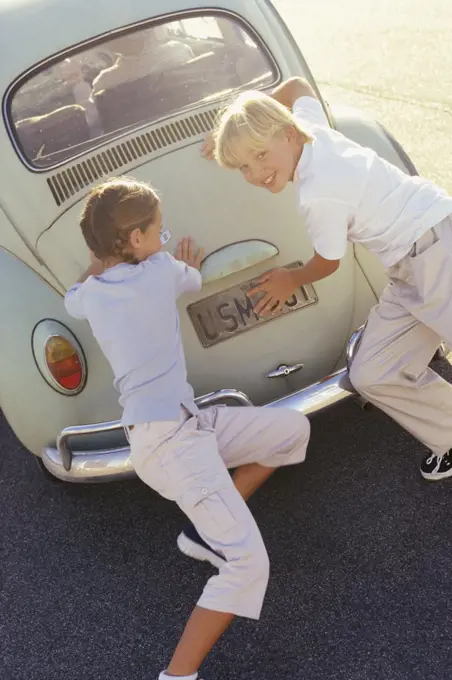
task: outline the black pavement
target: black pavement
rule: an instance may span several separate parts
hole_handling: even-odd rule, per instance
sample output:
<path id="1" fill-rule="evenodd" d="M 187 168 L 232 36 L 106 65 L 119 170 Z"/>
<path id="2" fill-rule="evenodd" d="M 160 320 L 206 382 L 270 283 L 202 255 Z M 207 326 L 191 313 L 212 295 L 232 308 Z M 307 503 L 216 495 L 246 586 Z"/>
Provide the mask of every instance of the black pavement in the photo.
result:
<path id="1" fill-rule="evenodd" d="M 306 464 L 279 472 L 250 502 L 268 548 L 271 562 L 271 580 L 261 622 L 236 621 L 202 668 L 204 680 L 271 680 L 287 678 L 301 680 L 452 680 L 451 603 L 451 530 L 448 522 L 452 496 L 452 480 L 432 484 L 421 479 L 418 468 L 424 449 L 374 408 L 365 413 L 350 401 L 313 420 L 312 442 Z M 184 520 L 179 510 L 137 481 L 91 486 L 52 483 L 42 475 L 33 457 L 23 450 L 3 421 L 0 425 L 0 531 L 1 567 L 0 619 L 0 680 L 153 680 L 164 666 L 211 569 L 179 555 L 174 541 Z"/>

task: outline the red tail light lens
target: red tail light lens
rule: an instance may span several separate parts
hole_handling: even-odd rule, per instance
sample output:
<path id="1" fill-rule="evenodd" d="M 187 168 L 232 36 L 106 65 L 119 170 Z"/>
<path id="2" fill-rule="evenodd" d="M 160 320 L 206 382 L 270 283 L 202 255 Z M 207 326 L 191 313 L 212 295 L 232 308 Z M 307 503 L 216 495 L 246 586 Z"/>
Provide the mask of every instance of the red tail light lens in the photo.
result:
<path id="1" fill-rule="evenodd" d="M 48 385 L 56 391 L 67 397 L 75 396 L 82 392 L 86 384 L 87 376 L 87 364 L 84 352 L 78 340 L 69 328 L 57 320 L 48 318 L 42 320 L 35 326 L 32 336 L 32 349 L 37 368 Z"/>
<path id="2" fill-rule="evenodd" d="M 45 359 L 48 370 L 54 379 L 64 390 L 73 391 L 77 390 L 80 386 L 84 377 L 84 373 L 81 359 L 75 347 L 64 337 L 58 335 L 49 337 L 45 345 Z"/>

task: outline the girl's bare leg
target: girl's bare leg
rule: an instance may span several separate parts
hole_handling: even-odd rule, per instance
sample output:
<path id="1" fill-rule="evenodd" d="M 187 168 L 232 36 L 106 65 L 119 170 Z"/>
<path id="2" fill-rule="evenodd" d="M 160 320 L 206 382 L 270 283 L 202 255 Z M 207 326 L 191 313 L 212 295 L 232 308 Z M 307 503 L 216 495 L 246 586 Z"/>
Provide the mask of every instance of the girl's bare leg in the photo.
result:
<path id="1" fill-rule="evenodd" d="M 251 495 L 275 472 L 276 468 L 266 467 L 256 463 L 251 463 L 238 467 L 235 471 L 233 477 L 234 484 L 244 500 L 248 500 Z"/>
<path id="2" fill-rule="evenodd" d="M 190 676 L 197 672 L 202 663 L 217 641 L 229 626 L 235 616 L 229 613 L 225 613 L 209 610 L 196 606 L 188 621 L 183 634 L 177 646 L 167 671 L 169 676 Z"/>
<path id="3" fill-rule="evenodd" d="M 169 676 L 189 676 L 195 674 L 215 644 L 231 623 L 234 618 L 233 614 L 220 612 L 206 609 L 196 606 L 187 623 L 182 636 L 177 646 L 167 671 Z M 245 501 L 274 473 L 275 468 L 265 467 L 257 463 L 251 463 L 237 468 L 233 476 L 234 484 Z"/>

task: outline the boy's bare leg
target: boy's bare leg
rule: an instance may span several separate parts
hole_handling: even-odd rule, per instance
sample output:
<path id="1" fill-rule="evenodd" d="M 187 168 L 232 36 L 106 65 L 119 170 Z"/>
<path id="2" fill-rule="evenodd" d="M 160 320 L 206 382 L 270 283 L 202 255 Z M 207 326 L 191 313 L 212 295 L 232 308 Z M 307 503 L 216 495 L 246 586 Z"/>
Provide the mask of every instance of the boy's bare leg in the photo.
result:
<path id="1" fill-rule="evenodd" d="M 196 606 L 189 619 L 166 672 L 170 676 L 189 676 L 195 674 L 210 651 L 217 641 L 229 626 L 234 618 L 233 614 L 220 612 L 206 609 Z"/>
<path id="2" fill-rule="evenodd" d="M 259 488 L 260 488 L 267 479 L 274 473 L 277 468 L 267 467 L 261 465 L 257 463 L 251 463 L 238 467 L 235 471 L 232 478 L 237 489 L 245 501 Z"/>

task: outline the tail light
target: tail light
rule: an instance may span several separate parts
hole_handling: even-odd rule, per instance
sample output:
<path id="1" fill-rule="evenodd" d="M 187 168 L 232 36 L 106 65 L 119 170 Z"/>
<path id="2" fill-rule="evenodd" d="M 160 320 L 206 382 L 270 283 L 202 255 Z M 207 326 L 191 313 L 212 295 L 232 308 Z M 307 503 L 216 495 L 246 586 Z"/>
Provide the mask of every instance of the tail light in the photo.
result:
<path id="1" fill-rule="evenodd" d="M 80 345 L 74 335 L 67 328 L 57 321 L 49 320 L 44 320 L 37 325 L 34 331 L 32 340 L 34 356 L 38 367 L 44 379 L 57 391 L 68 396 L 73 396 L 80 393 L 86 384 L 86 361 Z"/>
<path id="2" fill-rule="evenodd" d="M 60 386 L 69 391 L 77 390 L 79 388 L 83 378 L 83 370 L 81 362 L 76 350 L 67 339 L 59 335 L 48 338 L 45 348 L 45 358 L 48 370 L 52 376 Z"/>

